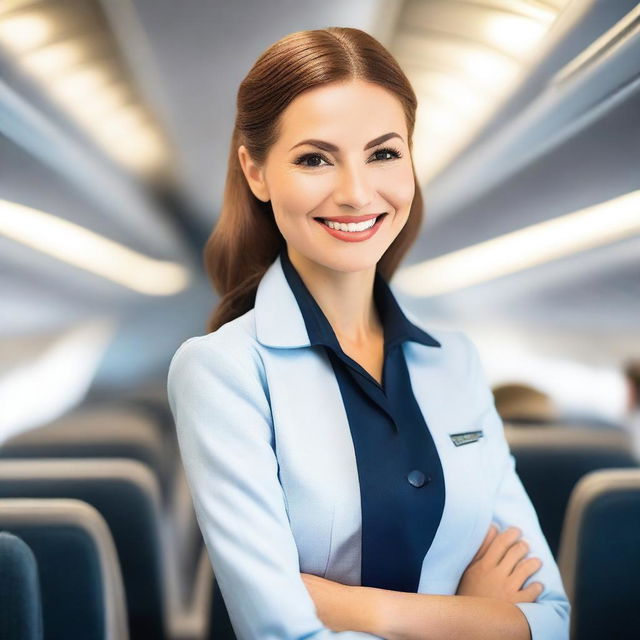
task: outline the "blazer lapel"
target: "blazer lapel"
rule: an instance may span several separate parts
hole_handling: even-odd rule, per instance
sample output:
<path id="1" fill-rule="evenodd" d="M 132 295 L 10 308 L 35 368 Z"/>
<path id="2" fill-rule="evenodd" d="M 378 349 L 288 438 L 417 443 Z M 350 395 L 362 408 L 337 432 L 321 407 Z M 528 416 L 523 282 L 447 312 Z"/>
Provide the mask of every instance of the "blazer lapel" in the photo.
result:
<path id="1" fill-rule="evenodd" d="M 281 266 L 279 255 L 267 270 L 258 285 L 254 307 L 257 339 L 264 346 L 274 348 L 293 348 L 311 346 L 302 314 L 292 290 L 289 286 Z"/>
<path id="2" fill-rule="evenodd" d="M 461 367 L 455 365 L 457 341 L 447 341 L 445 349 L 435 350 L 413 343 L 404 343 L 406 360 L 414 393 L 439 453 L 445 480 L 445 505 L 439 526 L 430 548 L 424 559 L 418 593 L 454 595 L 461 575 L 475 553 L 471 541 L 478 536 L 478 529 L 488 525 L 488 495 L 485 468 L 485 437 L 464 446 L 456 446 L 452 434 L 481 430 L 471 397 L 465 397 L 465 386 L 461 384 L 460 375 Z M 452 553 L 452 546 L 458 548 L 458 552 Z"/>
<path id="3" fill-rule="evenodd" d="M 301 571 L 311 573 L 354 585 L 360 583 L 361 547 L 361 514 L 359 482 L 355 454 L 347 417 L 336 378 L 324 349 L 311 346 L 302 314 L 285 276 L 278 255 L 261 280 L 256 294 L 255 315 L 257 341 L 264 347 L 263 355 L 275 431 L 275 444 L 279 465 L 279 474 L 286 501 L 291 528 L 299 551 Z"/>

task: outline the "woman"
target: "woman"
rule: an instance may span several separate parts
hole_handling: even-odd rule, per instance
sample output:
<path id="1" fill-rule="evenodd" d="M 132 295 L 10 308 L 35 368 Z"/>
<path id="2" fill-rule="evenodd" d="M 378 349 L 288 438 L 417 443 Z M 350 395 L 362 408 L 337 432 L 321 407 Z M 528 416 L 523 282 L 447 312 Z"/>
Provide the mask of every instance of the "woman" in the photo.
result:
<path id="1" fill-rule="evenodd" d="M 502 638 L 550 640 L 568 639 L 569 607 L 560 576 L 530 502 L 518 478 L 474 345 L 462 332 L 426 332 L 399 307 L 387 283 L 420 230 L 423 204 L 410 155 L 417 98 L 394 58 L 369 34 L 346 27 L 293 33 L 264 51 L 240 86 L 222 212 L 205 250 L 205 267 L 222 298 L 205 335 L 187 339 L 172 358 L 167 388 L 198 519 L 234 631 L 240 639 L 346 638 Z"/>

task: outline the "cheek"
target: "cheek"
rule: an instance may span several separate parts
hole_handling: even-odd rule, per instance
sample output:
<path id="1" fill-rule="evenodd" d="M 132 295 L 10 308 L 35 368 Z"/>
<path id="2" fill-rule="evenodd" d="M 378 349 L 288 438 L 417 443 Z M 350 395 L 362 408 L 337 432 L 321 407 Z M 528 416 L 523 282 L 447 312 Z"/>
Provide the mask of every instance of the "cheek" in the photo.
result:
<path id="1" fill-rule="evenodd" d="M 298 220 L 302 217 L 307 216 L 317 208 L 327 198 L 328 182 L 317 177 L 311 180 L 309 176 L 296 175 L 298 176 L 290 176 L 279 184 L 273 202 L 274 206 L 279 212 L 284 221 L 289 220 Z"/>
<path id="2" fill-rule="evenodd" d="M 390 236 L 396 237 L 404 227 L 408 220 L 415 192 L 415 182 L 411 165 L 408 166 L 398 167 L 393 172 L 389 172 L 388 181 L 386 181 L 385 188 L 381 193 L 385 200 L 393 210 L 393 216 L 389 221 L 388 229 Z"/>
<path id="3" fill-rule="evenodd" d="M 410 207 L 415 193 L 415 182 L 411 165 L 406 165 L 398 168 L 385 177 L 385 182 L 383 194 L 385 198 L 397 211 L 401 211 Z"/>

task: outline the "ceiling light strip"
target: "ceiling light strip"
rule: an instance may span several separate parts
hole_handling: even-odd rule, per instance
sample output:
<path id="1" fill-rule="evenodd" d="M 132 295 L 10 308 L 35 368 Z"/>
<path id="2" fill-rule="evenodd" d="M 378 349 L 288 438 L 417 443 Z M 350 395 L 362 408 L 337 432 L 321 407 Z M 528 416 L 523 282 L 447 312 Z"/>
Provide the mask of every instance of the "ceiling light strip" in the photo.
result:
<path id="1" fill-rule="evenodd" d="M 138 292 L 149 295 L 172 295 L 184 289 L 189 281 L 189 274 L 186 268 L 176 263 L 153 259 L 74 223 L 36 209 L 0 199 L 0 234 L 57 259 L 95 274 Z"/>
<path id="2" fill-rule="evenodd" d="M 582 251 L 611 243 L 640 233 L 640 189 L 617 198 L 474 245 L 403 269 L 393 280 L 404 293 L 415 296 L 433 296 L 448 293 L 535 266 Z"/>
<path id="3" fill-rule="evenodd" d="M 639 30 L 640 26 L 640 4 L 639 4 L 627 14 L 612 27 L 592 43 L 578 55 L 555 74 L 551 80 L 551 84 L 560 84 L 564 82 L 571 76 L 590 65 L 597 59 L 601 58 L 608 52 L 618 43 L 623 40 L 631 34 Z"/>

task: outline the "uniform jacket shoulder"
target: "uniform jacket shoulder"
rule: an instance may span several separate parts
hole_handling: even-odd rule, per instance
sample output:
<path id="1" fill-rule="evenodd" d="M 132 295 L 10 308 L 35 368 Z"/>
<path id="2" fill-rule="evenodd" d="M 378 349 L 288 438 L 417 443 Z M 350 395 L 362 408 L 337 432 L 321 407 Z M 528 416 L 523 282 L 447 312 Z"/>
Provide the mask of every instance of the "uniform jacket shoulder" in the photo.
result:
<path id="1" fill-rule="evenodd" d="M 430 350 L 431 357 L 441 358 L 437 364 L 445 370 L 452 371 L 460 380 L 460 377 L 467 378 L 476 373 L 476 368 L 479 363 L 478 351 L 472 339 L 463 331 L 455 329 L 429 328 L 409 313 L 405 312 L 410 320 L 418 327 L 427 332 L 441 343 L 441 348 Z"/>
<path id="2" fill-rule="evenodd" d="M 171 358 L 168 373 L 169 386 L 177 371 L 206 368 L 210 372 L 224 374 L 243 382 L 259 384 L 266 391 L 264 367 L 255 336 L 254 310 L 252 309 L 241 316 L 223 325 L 215 331 L 203 335 L 190 337 L 181 343 Z"/>

